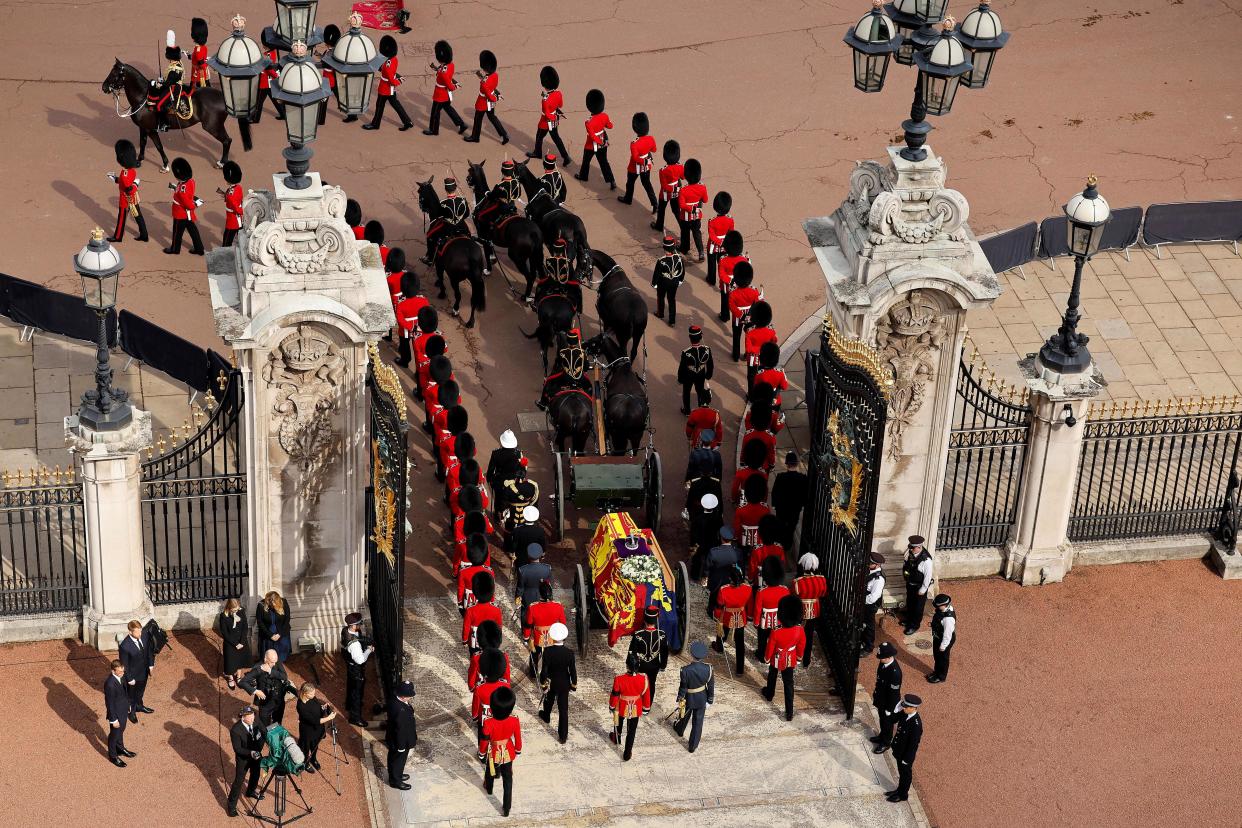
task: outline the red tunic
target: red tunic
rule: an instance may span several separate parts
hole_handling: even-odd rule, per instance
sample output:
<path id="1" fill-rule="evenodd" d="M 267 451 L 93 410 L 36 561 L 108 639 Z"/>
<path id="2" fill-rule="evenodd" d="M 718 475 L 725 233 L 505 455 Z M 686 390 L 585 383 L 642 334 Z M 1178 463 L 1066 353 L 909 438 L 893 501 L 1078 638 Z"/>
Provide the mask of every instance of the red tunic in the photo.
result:
<path id="1" fill-rule="evenodd" d="M 734 527 L 735 536 L 740 539 L 741 544 L 752 548 L 758 545 L 758 526 L 760 519 L 770 513 L 770 509 L 764 503 L 750 503 L 735 510 L 734 519 Z"/>
<path id="2" fill-rule="evenodd" d="M 642 673 L 632 674 L 624 673 L 615 677 L 609 701 L 609 709 L 615 711 L 617 716 L 622 719 L 639 718 L 650 709 L 651 703 L 650 687 L 647 676 Z"/>
<path id="3" fill-rule="evenodd" d="M 458 499 L 462 486 L 459 485 L 449 491 L 449 505 L 454 518 L 463 513 L 458 504 Z M 484 510 L 488 509 L 490 505 L 490 498 L 485 486 L 479 486 L 478 488 L 481 495 L 482 506 Z"/>
<path id="4" fill-rule="evenodd" d="M 498 86 L 498 74 L 494 72 L 481 79 L 479 86 L 479 93 L 475 103 L 475 111 L 482 112 L 492 111 L 498 98 L 497 88 Z"/>
<path id="5" fill-rule="evenodd" d="M 613 128 L 613 124 L 606 112 L 591 116 L 585 123 L 586 129 L 586 137 L 584 149 L 589 150 L 595 150 L 608 146 L 607 129 Z"/>
<path id="6" fill-rule="evenodd" d="M 737 264 L 743 261 L 750 261 L 749 257 L 742 255 L 736 256 L 723 256 L 718 264 L 717 273 L 721 292 L 728 293 L 732 283 L 734 270 Z"/>
<path id="7" fill-rule="evenodd" d="M 805 630 L 799 625 L 775 629 L 769 637 L 764 661 L 779 670 L 795 668 L 804 655 L 806 644 Z"/>
<path id="8" fill-rule="evenodd" d="M 764 467 L 769 471 L 775 466 L 777 441 L 774 434 L 765 430 L 750 430 L 743 435 L 742 441 L 743 451 L 747 442 L 753 440 L 757 440 L 761 442 L 765 445 L 767 453 L 764 463 Z"/>
<path id="9" fill-rule="evenodd" d="M 751 328 L 745 335 L 745 350 L 748 366 L 759 366 L 759 352 L 762 345 L 768 342 L 779 344 L 779 339 L 775 330 L 769 326 Z"/>
<path id="10" fill-rule="evenodd" d="M 779 544 L 768 544 L 757 547 L 753 550 L 750 557 L 748 569 L 748 579 L 752 582 L 756 582 L 762 568 L 763 561 L 770 557 L 778 558 L 784 565 L 785 549 Z"/>
<path id="11" fill-rule="evenodd" d="M 175 219 L 196 221 L 195 211 L 197 206 L 195 202 L 195 180 L 191 178 L 184 182 L 180 182 L 174 190 L 172 206 L 172 217 Z"/>
<path id="12" fill-rule="evenodd" d="M 503 627 L 504 623 L 501 610 L 492 603 L 477 603 L 467 609 L 463 619 L 462 642 L 474 647 L 478 647 L 476 635 L 478 625 L 485 620 L 491 620 Z"/>
<path id="13" fill-rule="evenodd" d="M 661 168 L 658 174 L 660 185 L 659 197 L 661 201 L 668 202 L 676 199 L 684 173 L 684 166 L 679 163 L 667 165 Z"/>
<path id="14" fill-rule="evenodd" d="M 693 221 L 701 219 L 702 213 L 702 206 L 708 199 L 708 190 L 701 182 L 697 184 L 687 184 L 681 187 L 677 197 L 679 215 L 683 221 Z"/>
<path id="15" fill-rule="evenodd" d="M 712 448 L 717 448 L 721 445 L 723 430 L 721 415 L 717 410 L 709 406 L 701 406 L 691 411 L 687 419 L 685 430 L 691 448 L 698 446 L 701 432 L 709 429 L 714 431 L 715 437 L 710 444 Z"/>
<path id="16" fill-rule="evenodd" d="M 714 612 L 715 617 L 725 629 L 734 629 L 743 628 L 748 622 L 748 609 L 751 605 L 753 594 L 752 587 L 748 584 L 744 583 L 736 586 L 730 585 L 722 586 L 717 595 L 717 606 Z"/>
<path id="17" fill-rule="evenodd" d="M 336 89 L 337 83 L 335 71 L 325 67 L 322 71 L 322 75 L 325 80 L 327 80 L 328 84 L 331 89 Z"/>
<path id="18" fill-rule="evenodd" d="M 723 240 L 725 235 L 735 228 L 734 220 L 728 215 L 717 215 L 709 220 L 707 224 L 708 253 L 719 253 L 723 251 Z"/>
<path id="19" fill-rule="evenodd" d="M 559 119 L 559 111 L 563 106 L 563 96 L 559 90 L 552 90 L 543 92 L 541 103 L 541 114 L 538 124 L 538 130 L 549 130 L 556 127 Z"/>
<path id="20" fill-rule="evenodd" d="M 793 591 L 802 601 L 804 620 L 810 620 L 818 617 L 821 609 L 820 600 L 827 594 L 827 582 L 825 576 L 817 574 L 799 576 L 793 583 Z"/>
<path id="21" fill-rule="evenodd" d="M 415 337 L 412 344 L 413 355 L 418 365 L 430 362 L 426 356 L 426 343 L 431 336 L 442 335 L 439 330 L 420 334 Z"/>
<path id="22" fill-rule="evenodd" d="M 456 519 L 454 523 L 455 545 L 455 551 L 453 567 L 454 572 L 459 571 L 463 566 L 468 565 L 466 554 L 467 539 L 462 530 L 462 521 Z M 484 534 L 490 536 L 495 530 L 487 517 Z M 490 548 L 485 563 L 491 566 Z"/>
<path id="23" fill-rule="evenodd" d="M 394 57 L 386 60 L 380 70 L 380 83 L 378 89 L 378 95 L 383 96 L 390 96 L 394 95 L 398 86 L 402 83 L 401 79 L 398 75 L 398 58 Z"/>
<path id="24" fill-rule="evenodd" d="M 403 298 L 395 307 L 396 318 L 403 337 L 408 339 L 415 328 L 419 311 L 430 304 L 428 299 L 421 295 L 416 295 L 411 297 Z"/>
<path id="25" fill-rule="evenodd" d="M 389 273 L 386 277 L 386 283 L 394 309 L 394 311 L 401 298 L 401 282 L 404 275 L 405 271 L 400 271 L 393 273 Z"/>
<path id="26" fill-rule="evenodd" d="M 279 64 L 280 54 L 277 49 L 271 49 L 266 52 L 266 57 L 271 61 L 271 65 L 260 74 L 259 81 L 259 89 L 269 89 L 271 82 L 279 77 L 280 68 Z"/>
<path id="27" fill-rule="evenodd" d="M 741 288 L 735 288 L 729 292 L 729 307 L 734 325 L 741 325 L 744 317 L 754 303 L 762 299 L 762 293 L 756 288 L 752 286 Z"/>
<path id="28" fill-rule="evenodd" d="M 224 197 L 226 212 L 226 223 L 225 228 L 231 230 L 237 230 L 241 228 L 243 191 L 241 185 L 232 185 L 226 191 Z"/>
<path id="29" fill-rule="evenodd" d="M 784 412 L 776 411 L 770 423 L 769 427 L 765 430 L 777 436 L 785 426 L 786 422 Z M 744 430 L 749 431 L 753 430 L 751 416 L 749 409 L 744 419 Z M 761 381 L 757 376 L 756 384 Z"/>
<path id="30" fill-rule="evenodd" d="M 491 766 L 510 763 L 519 755 L 522 749 L 520 722 L 517 716 L 512 714 L 503 720 L 489 719 L 482 725 L 483 739 L 479 741 L 478 752 L 480 756 L 486 756 Z"/>
<path id="31" fill-rule="evenodd" d="M 773 388 L 776 393 L 775 403 L 779 406 L 781 401 L 780 392 L 789 389 L 790 386 L 786 375 L 784 371 L 778 368 L 770 368 L 760 371 L 755 378 L 755 384 L 764 383 Z M 781 426 L 778 425 L 771 429 L 775 433 L 779 432 Z"/>
<path id="32" fill-rule="evenodd" d="M 490 718 L 490 701 L 492 693 L 498 688 L 509 684 L 508 680 L 503 678 L 497 681 L 480 683 L 472 690 L 471 717 L 477 720 L 481 718 L 485 720 Z"/>
<path id="33" fill-rule="evenodd" d="M 192 65 L 190 83 L 196 86 L 205 86 L 209 80 L 209 71 L 207 63 L 208 55 L 208 48 L 204 45 L 195 45 L 190 54 L 191 63 Z"/>
<path id="34" fill-rule="evenodd" d="M 550 644 L 549 629 L 552 624 L 557 623 L 568 624 L 566 613 L 562 605 L 555 601 L 540 601 L 531 604 L 527 611 L 527 622 L 523 627 L 522 634 L 524 639 L 531 639 L 534 646 L 546 646 Z"/>
<path id="35" fill-rule="evenodd" d="M 745 467 L 740 467 L 735 472 L 731 492 L 732 498 L 735 504 L 740 500 L 743 486 L 746 480 L 753 475 L 759 475 L 765 478 L 769 477 L 763 469 L 752 469 Z"/>
<path id="36" fill-rule="evenodd" d="M 385 265 L 390 252 L 391 248 L 383 244 L 378 245 L 381 261 L 381 263 Z"/>
<path id="37" fill-rule="evenodd" d="M 352 229 L 356 240 L 365 240 L 365 226 L 354 226 Z"/>
<path id="38" fill-rule="evenodd" d="M 131 205 L 139 203 L 137 177 L 137 170 L 133 168 L 123 168 L 117 177 L 117 183 L 121 208 L 124 209 Z"/>
<path id="39" fill-rule="evenodd" d="M 491 567 L 485 563 L 480 565 L 471 565 L 460 570 L 457 577 L 457 602 L 464 610 L 477 603 L 470 588 L 474 575 L 480 572 L 486 572 L 494 574 Z"/>
<path id="40" fill-rule="evenodd" d="M 635 174 L 650 171 L 654 154 L 658 148 L 655 140 L 651 135 L 637 137 L 630 145 L 630 157 L 626 172 Z"/>
<path id="41" fill-rule="evenodd" d="M 432 98 L 433 102 L 447 103 L 452 101 L 452 92 L 460 86 L 454 79 L 455 65 L 451 62 L 437 66 L 435 73 L 435 84 Z"/>
<path id="42" fill-rule="evenodd" d="M 756 594 L 752 610 L 752 618 L 757 629 L 774 629 L 778 627 L 777 610 L 780 599 L 790 594 L 789 588 L 782 585 L 772 585 L 759 590 Z"/>
<path id="43" fill-rule="evenodd" d="M 467 679 L 468 687 L 472 692 L 480 684 L 482 677 L 479 668 L 479 664 L 482 651 L 471 656 L 468 670 Z M 503 681 L 507 684 L 511 684 L 511 667 L 508 654 L 504 652 L 505 667 L 503 677 Z"/>

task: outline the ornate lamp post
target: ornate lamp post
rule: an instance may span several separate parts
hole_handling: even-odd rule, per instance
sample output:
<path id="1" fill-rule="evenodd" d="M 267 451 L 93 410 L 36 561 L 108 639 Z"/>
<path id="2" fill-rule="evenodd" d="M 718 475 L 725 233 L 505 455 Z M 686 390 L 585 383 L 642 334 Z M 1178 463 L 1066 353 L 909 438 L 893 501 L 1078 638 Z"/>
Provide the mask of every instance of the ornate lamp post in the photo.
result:
<path id="1" fill-rule="evenodd" d="M 384 63 L 384 57 L 378 54 L 374 42 L 361 31 L 362 17 L 355 11 L 349 18 L 350 29 L 337 43 L 331 52 L 324 54 L 321 59 L 322 63 L 337 74 L 337 90 L 340 108 L 345 114 L 355 116 L 363 114 L 369 107 L 374 86 L 375 74 Z"/>
<path id="2" fill-rule="evenodd" d="M 315 26 L 319 0 L 275 0 L 276 12 L 275 26 L 265 30 L 265 36 L 269 31 L 274 35 L 273 42 L 280 51 L 291 51 L 293 42 L 304 42 L 310 49 L 323 42 L 322 29 Z"/>
<path id="3" fill-rule="evenodd" d="M 844 39 L 854 52 L 854 69 L 855 87 L 861 91 L 871 93 L 880 91 L 883 87 L 890 59 L 901 45 L 902 39 L 893 20 L 884 13 L 881 0 L 873 0 L 873 7 L 870 13 L 862 17 L 854 27 L 847 31 Z"/>
<path id="4" fill-rule="evenodd" d="M 1074 196 L 1064 207 L 1067 220 L 1068 247 L 1075 258 L 1075 268 L 1071 290 L 1061 326 L 1039 351 L 1039 358 L 1042 365 L 1061 374 L 1075 374 L 1085 372 L 1093 362 L 1087 348 L 1088 336 L 1078 332 L 1081 277 L 1084 264 L 1097 252 L 1106 225 L 1110 216 L 1109 205 L 1096 189 L 1097 179 L 1091 175 L 1083 192 Z"/>
<path id="5" fill-rule="evenodd" d="M 310 186 L 312 180 L 306 175 L 313 152 L 307 145 L 316 139 L 320 109 L 324 106 L 331 93 L 320 69 L 307 59 L 307 45 L 299 41 L 292 44 L 291 59 L 286 62 L 278 78 L 273 81 L 271 92 L 273 98 L 285 104 L 285 125 L 290 146 L 282 151 L 290 176 L 284 180 L 285 186 L 295 190 L 304 189 Z"/>
<path id="6" fill-rule="evenodd" d="M 109 365 L 109 346 L 107 332 L 107 312 L 115 306 L 119 276 L 124 267 L 124 261 L 120 253 L 106 240 L 102 229 L 95 228 L 88 243 L 73 258 L 74 270 L 81 276 L 83 297 L 86 305 L 98 314 L 97 364 L 95 372 L 96 388 L 84 392 L 78 414 L 80 424 L 96 432 L 118 430 L 128 425 L 132 418 L 132 410 L 128 402 L 128 394 L 124 389 L 112 387 L 112 370 Z"/>
<path id="7" fill-rule="evenodd" d="M 249 151 L 252 147 L 250 128 L 251 117 L 257 104 L 259 77 L 270 61 L 256 43 L 245 34 L 245 18 L 238 14 L 232 20 L 232 35 L 221 44 L 215 56 L 208 58 L 208 65 L 217 72 L 227 114 L 237 119 L 244 150 Z"/>
<path id="8" fill-rule="evenodd" d="M 988 2 L 983 2 L 974 10 L 967 14 L 960 27 L 959 38 L 966 51 L 973 68 L 961 77 L 961 82 L 967 89 L 980 89 L 985 87 L 989 78 L 996 54 L 1008 41 L 1011 34 L 1003 30 L 999 17 L 991 10 Z"/>

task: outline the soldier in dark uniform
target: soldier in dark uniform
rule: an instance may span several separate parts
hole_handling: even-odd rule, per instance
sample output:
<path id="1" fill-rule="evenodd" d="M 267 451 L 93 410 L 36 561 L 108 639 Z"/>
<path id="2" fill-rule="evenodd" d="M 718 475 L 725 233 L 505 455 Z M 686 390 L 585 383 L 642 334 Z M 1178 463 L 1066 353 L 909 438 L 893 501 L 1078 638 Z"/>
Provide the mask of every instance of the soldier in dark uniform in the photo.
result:
<path id="1" fill-rule="evenodd" d="M 866 583 L 863 618 L 863 627 L 860 645 L 861 654 L 868 654 L 874 646 L 876 627 L 876 613 L 882 608 L 883 594 L 885 583 L 882 567 L 885 558 L 877 552 L 872 552 L 869 559 L 869 571 Z"/>
<path id="2" fill-rule="evenodd" d="M 913 535 L 909 537 L 902 570 L 906 591 L 906 612 L 904 634 L 908 636 L 917 632 L 921 627 L 928 593 L 930 589 L 933 575 L 933 560 L 928 550 L 924 547 L 925 539 L 919 535 Z"/>
<path id="3" fill-rule="evenodd" d="M 690 539 L 692 546 L 691 570 L 693 578 L 701 577 L 708 551 L 715 546 L 723 523 L 723 511 L 720 504 L 720 482 L 709 476 L 703 476 L 690 482 L 687 511 L 689 518 Z"/>
<path id="4" fill-rule="evenodd" d="M 572 264 L 567 255 L 567 247 L 564 239 L 559 237 L 553 241 L 549 256 L 544 259 L 544 275 L 537 280 L 533 297 L 528 300 L 537 306 L 544 298 L 554 295 L 563 296 L 568 299 L 576 312 L 580 314 L 582 310 L 582 294 L 580 282 L 572 276 Z M 577 330 L 571 332 L 574 339 L 578 339 Z"/>
<path id="5" fill-rule="evenodd" d="M 557 355 L 556 370 L 545 379 L 540 398 L 536 405 L 542 410 L 547 410 L 553 398 L 564 392 L 576 390 L 591 395 L 592 383 L 585 375 L 585 353 L 573 332 L 565 336 Z"/>
<path id="6" fill-rule="evenodd" d="M 440 217 L 433 221 L 427 233 L 427 254 L 421 260 L 424 264 L 431 265 L 440 246 L 446 239 L 469 234 L 466 223 L 469 212 L 468 202 L 458 192 L 458 186 L 454 177 L 446 177 L 444 181 L 445 197 L 440 204 Z"/>
<path id="7" fill-rule="evenodd" d="M 720 588 L 730 580 L 732 570 L 739 568 L 742 562 L 741 553 L 734 541 L 734 532 L 730 526 L 722 525 L 718 531 L 719 543 L 708 551 L 705 562 L 709 599 L 707 608 L 709 617 L 713 617 L 716 604 L 716 595 Z M 691 578 L 698 580 L 693 572 Z"/>
<path id="8" fill-rule="evenodd" d="M 880 731 L 869 739 L 874 744 L 873 753 L 881 754 L 888 750 L 891 745 L 898 714 L 898 703 L 901 697 L 902 671 L 895 658 L 897 651 L 894 645 L 889 642 L 883 642 L 878 649 L 879 660 L 872 697 L 872 702 L 875 707 Z"/>
<path id="9" fill-rule="evenodd" d="M 501 165 L 502 178 L 492 187 L 491 194 L 494 198 L 494 202 L 497 206 L 496 211 L 495 222 L 498 223 L 504 218 L 515 213 L 522 198 L 523 191 L 521 185 L 515 178 L 516 165 L 512 160 L 506 159 Z"/>
<path id="10" fill-rule="evenodd" d="M 707 429 L 700 433 L 699 446 L 691 450 L 689 455 L 685 480 L 691 480 L 705 473 L 709 474 L 718 480 L 722 478 L 723 463 L 720 451 L 712 445 L 715 441 L 716 435 L 713 430 Z"/>
<path id="11" fill-rule="evenodd" d="M 552 581 L 552 571 L 550 566 L 542 560 L 544 551 L 540 545 L 532 543 L 525 549 L 526 563 L 518 569 L 516 575 L 515 598 L 520 602 L 521 612 L 520 617 L 523 625 L 527 625 L 527 611 L 530 606 L 539 600 L 540 584 Z"/>
<path id="12" fill-rule="evenodd" d="M 551 626 L 549 633 L 553 645 L 545 648 L 539 674 L 540 685 L 543 690 L 543 697 L 539 715 L 546 723 L 550 723 L 552 706 L 554 701 L 558 709 L 558 741 L 563 745 L 568 739 L 568 709 L 569 693 L 576 690 L 577 683 L 576 662 L 574 652 L 563 645 L 569 634 L 566 624 L 558 623 Z"/>
<path id="13" fill-rule="evenodd" d="M 694 641 L 690 646 L 689 651 L 693 661 L 681 669 L 677 699 L 681 713 L 673 728 L 679 736 L 684 736 L 686 727 L 690 724 L 690 735 L 688 743 L 688 751 L 694 753 L 701 739 L 706 707 L 714 702 L 714 677 L 712 669 L 704 660 L 708 653 L 706 645 L 701 641 Z"/>
<path id="14" fill-rule="evenodd" d="M 345 616 L 345 625 L 342 630 L 340 644 L 346 667 L 346 711 L 349 723 L 356 726 L 365 728 L 369 725 L 362 715 L 366 680 L 366 663 L 374 651 L 373 643 L 362 636 L 359 627 L 362 620 L 362 613 L 354 612 Z"/>
<path id="15" fill-rule="evenodd" d="M 955 611 L 948 593 L 939 593 L 934 600 L 934 612 L 931 623 L 933 642 L 934 669 L 926 678 L 929 683 L 940 683 L 946 681 L 949 670 L 951 651 L 956 641 L 956 628 Z"/>
<path id="16" fill-rule="evenodd" d="M 499 437 L 500 447 L 492 451 L 485 474 L 485 479 L 495 496 L 494 507 L 495 522 L 499 524 L 503 521 L 500 493 L 507 481 L 516 478 L 518 469 L 526 467 L 528 462 L 519 448 L 516 436 L 511 429 L 506 429 Z"/>
<path id="17" fill-rule="evenodd" d="M 515 524 L 512 534 L 508 539 L 516 564 L 519 569 L 527 563 L 526 552 L 532 544 L 546 550 L 547 545 L 547 536 L 543 528 L 539 523 L 540 513 L 538 508 L 533 505 L 526 505 L 517 516 L 519 521 Z"/>
<path id="18" fill-rule="evenodd" d="M 556 156 L 550 152 L 543 158 L 543 173 L 539 179 L 539 187 L 547 192 L 552 199 L 559 205 L 563 205 L 566 197 L 566 188 L 561 174 L 556 167 Z"/>
<path id="19" fill-rule="evenodd" d="M 147 106 L 157 114 L 157 132 L 165 132 L 168 128 L 181 93 L 184 76 L 184 68 L 181 62 L 182 54 L 180 47 L 176 45 L 174 30 L 168 30 L 166 35 L 165 58 L 168 62 L 163 77 L 153 78 L 149 83 L 147 99 Z"/>
<path id="20" fill-rule="evenodd" d="M 388 749 L 388 785 L 399 790 L 410 790 L 412 786 L 407 782 L 408 776 L 404 771 L 410 749 L 416 746 L 418 742 L 416 721 L 411 702 L 416 692 L 411 682 L 405 680 L 396 689 L 394 698 L 389 701 L 385 743 Z"/>
<path id="21" fill-rule="evenodd" d="M 690 325 L 689 330 L 690 346 L 681 353 L 677 376 L 677 381 L 682 387 L 682 403 L 681 414 L 690 415 L 690 393 L 692 386 L 696 393 L 698 407 L 710 406 L 711 398 L 709 383 L 714 373 L 714 361 L 710 346 L 702 344 L 702 328 L 697 325 Z M 665 241 L 666 247 L 670 239 L 666 237 Z M 681 270 L 684 276 L 684 262 Z"/>
<path id="22" fill-rule="evenodd" d="M 656 682 L 659 673 L 667 666 L 669 651 L 667 636 L 658 626 L 659 610 L 656 606 L 648 606 L 644 611 L 644 628 L 636 632 L 632 635 L 628 654 L 636 657 L 638 661 L 638 670 L 646 675 L 652 698 L 654 698 Z"/>
<path id="23" fill-rule="evenodd" d="M 497 493 L 497 499 L 503 499 L 505 506 L 502 516 L 502 530 L 506 537 L 511 537 L 519 517 L 527 506 L 537 505 L 540 495 L 539 485 L 529 478 L 525 468 L 519 466 L 515 472 L 515 476 L 504 483 L 501 491 Z"/>
<path id="24" fill-rule="evenodd" d="M 668 313 L 667 324 L 671 327 L 675 326 L 676 310 L 676 293 L 685 276 L 685 266 L 681 255 L 678 251 L 678 241 L 670 236 L 665 236 L 663 243 L 664 255 L 657 260 L 653 273 L 652 286 L 656 288 L 657 304 L 655 314 L 656 318 L 664 318 L 664 310 L 666 300 L 668 305 Z"/>
<path id="25" fill-rule="evenodd" d="M 893 754 L 898 766 L 898 787 L 885 796 L 889 802 L 901 802 L 907 800 L 912 780 L 912 767 L 920 744 L 923 728 L 918 709 L 921 704 L 921 698 L 913 694 L 907 694 L 902 698 L 900 711 L 897 715 L 896 731 L 892 743 Z"/>

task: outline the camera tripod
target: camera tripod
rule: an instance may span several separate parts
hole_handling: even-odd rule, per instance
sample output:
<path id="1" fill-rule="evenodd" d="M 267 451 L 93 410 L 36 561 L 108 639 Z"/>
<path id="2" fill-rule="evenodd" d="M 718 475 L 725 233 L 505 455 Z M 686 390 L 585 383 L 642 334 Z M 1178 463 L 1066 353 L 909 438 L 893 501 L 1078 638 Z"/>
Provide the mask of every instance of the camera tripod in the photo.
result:
<path id="1" fill-rule="evenodd" d="M 342 762 L 347 765 L 350 764 L 348 759 L 339 748 L 338 737 L 338 729 L 334 722 L 330 724 L 329 731 L 332 741 L 332 755 L 334 763 L 336 781 L 333 787 L 338 796 L 342 796 L 341 777 L 340 766 Z"/>
<path id="2" fill-rule="evenodd" d="M 313 809 L 308 803 L 303 792 L 295 779 L 282 769 L 276 768 L 264 782 L 259 791 L 260 797 L 246 814 L 263 822 L 280 827 L 293 822 L 311 813 Z M 302 812 L 286 818 L 285 815 L 288 805 L 287 783 L 292 785 L 301 802 Z M 274 779 L 276 783 L 273 792 L 274 816 L 270 817 L 258 813 L 259 803 L 272 785 Z"/>

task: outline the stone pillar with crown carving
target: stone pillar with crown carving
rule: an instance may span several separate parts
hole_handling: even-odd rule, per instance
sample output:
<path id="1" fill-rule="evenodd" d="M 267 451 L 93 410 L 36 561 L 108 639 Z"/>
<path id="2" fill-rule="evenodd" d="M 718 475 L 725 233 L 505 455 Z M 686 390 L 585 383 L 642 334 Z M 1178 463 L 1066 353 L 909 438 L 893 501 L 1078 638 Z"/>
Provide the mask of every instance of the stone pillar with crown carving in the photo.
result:
<path id="1" fill-rule="evenodd" d="M 852 173 L 848 197 L 831 216 L 806 219 L 803 226 L 826 280 L 828 313 L 840 330 L 879 349 L 893 374 L 875 531 L 876 549 L 886 555 L 889 590 L 900 591 L 900 566 L 908 535 L 923 535 L 935 553 L 937 527 L 959 362 L 971 310 L 989 307 L 1002 289 L 967 223 L 969 208 L 964 195 L 945 186 L 946 166 L 929 145 L 924 161 L 910 161 L 900 156 L 900 147 L 888 147 L 888 164 L 862 161 Z"/>
<path id="2" fill-rule="evenodd" d="M 309 635 L 331 650 L 337 646 L 343 615 L 364 606 L 365 491 L 369 477 L 367 373 L 368 347 L 395 323 L 377 246 L 357 240 L 344 218 L 346 194 L 340 187 L 325 185 L 314 172 L 306 188 L 289 188 L 283 173 L 274 175 L 272 191 L 250 190 L 243 204 L 243 226 L 234 246 L 211 251 L 206 258 L 217 333 L 231 345 L 244 381 L 243 448 L 248 474 L 247 522 L 250 535 L 248 611 L 269 590 L 278 590 L 290 604 L 294 653 Z"/>

